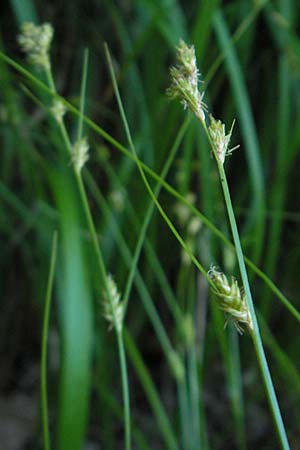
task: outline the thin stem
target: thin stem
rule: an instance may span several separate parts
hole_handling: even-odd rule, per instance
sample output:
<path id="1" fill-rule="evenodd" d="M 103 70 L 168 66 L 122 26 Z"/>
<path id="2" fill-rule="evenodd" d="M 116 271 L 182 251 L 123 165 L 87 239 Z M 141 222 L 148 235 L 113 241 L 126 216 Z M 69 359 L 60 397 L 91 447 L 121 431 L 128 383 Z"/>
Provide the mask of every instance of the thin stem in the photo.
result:
<path id="1" fill-rule="evenodd" d="M 131 430 L 130 407 L 129 388 L 127 367 L 125 350 L 124 345 L 124 341 L 122 331 L 117 331 L 117 335 L 119 356 L 121 370 L 123 399 L 124 409 L 125 434 L 125 449 L 130 450 L 131 446 Z"/>
<path id="2" fill-rule="evenodd" d="M 288 450 L 290 449 L 280 410 L 264 350 L 255 311 L 245 263 L 240 240 L 229 189 L 223 163 L 219 161 L 216 149 L 207 127 L 205 120 L 202 120 L 201 123 L 205 131 L 211 146 L 217 165 L 220 180 L 223 192 L 235 248 L 247 303 L 251 315 L 253 326 L 253 330 L 251 334 L 252 339 L 257 358 L 261 371 L 266 390 L 269 403 L 281 445 L 284 450 Z"/>
<path id="3" fill-rule="evenodd" d="M 55 268 L 57 249 L 57 233 L 55 230 L 53 237 L 49 272 L 48 279 L 45 302 L 42 337 L 41 360 L 41 408 L 42 420 L 43 432 L 44 450 L 50 450 L 50 437 L 49 430 L 48 409 L 47 386 L 47 348 L 49 325 L 50 312 L 52 292 Z"/>
<path id="4" fill-rule="evenodd" d="M 128 330 L 124 326 L 124 338 L 127 352 L 135 369 L 155 417 L 156 417 L 158 427 L 161 431 L 165 444 L 164 448 L 168 450 L 179 450 L 177 442 L 177 436 L 173 430 L 164 406 L 156 389 L 155 385 L 147 368 L 135 343 Z"/>
<path id="5" fill-rule="evenodd" d="M 83 127 L 83 119 L 85 107 L 85 96 L 87 80 L 87 76 L 88 64 L 89 56 L 88 49 L 85 49 L 84 54 L 83 68 L 82 79 L 81 89 L 80 100 L 80 114 L 78 123 L 77 138 L 78 142 L 82 137 Z"/>
<path id="6" fill-rule="evenodd" d="M 189 385 L 190 394 L 190 398 L 191 416 L 193 421 L 192 425 L 193 429 L 193 450 L 197 449 L 201 445 L 202 447 L 203 441 L 200 429 L 201 424 L 200 411 L 200 401 L 199 380 L 199 376 L 198 372 L 196 351 L 195 340 L 190 345 L 187 354 Z"/>
<path id="7" fill-rule="evenodd" d="M 238 231 L 232 204 L 225 171 L 223 165 L 217 161 L 218 170 L 223 191 L 231 229 L 236 250 L 237 257 L 243 284 L 246 296 L 248 307 L 250 311 L 253 323 L 253 331 L 251 335 L 258 361 L 262 374 L 269 402 L 282 448 L 286 450 L 290 449 L 280 410 L 266 358 L 263 346 L 255 311 L 250 287 L 249 283 L 243 255 Z"/>
<path id="8" fill-rule="evenodd" d="M 177 382 L 177 392 L 179 407 L 180 426 L 181 434 L 181 443 L 182 447 L 186 450 L 191 450 L 191 443 L 193 435 L 190 418 L 190 408 L 188 400 L 188 391 L 187 382 L 183 383 Z"/>
<path id="9" fill-rule="evenodd" d="M 138 261 L 141 251 L 142 247 L 144 243 L 146 234 L 155 206 L 154 202 L 151 202 L 147 210 L 145 215 L 145 219 L 142 225 L 138 240 L 134 254 L 130 272 L 128 278 L 123 299 L 124 303 L 124 309 L 127 308 L 128 301 Z M 167 160 L 164 165 L 160 175 L 162 181 L 165 179 L 168 172 L 178 150 L 181 141 L 183 137 L 189 123 L 189 118 L 187 118 L 181 127 L 179 131 L 176 139 L 171 149 Z M 157 199 L 159 195 L 162 187 L 161 181 L 159 181 L 156 186 L 154 190 L 154 194 Z"/>
<path id="10" fill-rule="evenodd" d="M 151 322 L 164 353 L 170 364 L 170 355 L 174 353 L 173 347 L 153 301 L 141 275 L 137 266 L 135 273 L 135 283 L 142 302 Z M 129 268 L 132 267 L 133 261 L 133 257 L 115 219 L 112 219 L 110 224 L 113 235 L 119 247 L 122 256 Z M 105 217 L 109 222 L 109 208 L 107 202 L 104 198 L 98 187 L 97 187 L 90 176 L 87 179 L 93 193 L 94 198 L 101 207 Z M 179 321 L 182 313 L 178 307 L 174 316 L 175 319 Z"/>
<path id="11" fill-rule="evenodd" d="M 86 193 L 80 172 L 75 171 L 76 178 L 79 191 L 87 221 L 89 230 L 91 235 L 96 255 L 99 268 L 110 303 L 112 304 L 110 290 L 107 281 L 107 275 L 101 250 L 99 244 L 95 227 L 88 202 Z M 124 406 L 124 415 L 125 437 L 125 449 L 130 450 L 131 446 L 131 437 L 130 414 L 130 405 L 127 369 L 122 332 L 117 331 L 117 327 L 115 326 L 116 331 L 120 364 L 122 383 Z M 114 315 L 114 308 L 112 308 L 112 312 Z M 114 317 L 114 321 L 116 324 L 116 317 Z"/>
<path id="12" fill-rule="evenodd" d="M 142 162 L 139 160 L 131 134 L 126 116 L 121 98 L 118 87 L 110 54 L 107 44 L 104 45 L 111 77 L 117 101 L 120 113 L 128 142 L 138 169 L 144 184 L 152 200 L 153 201 L 162 217 L 174 235 L 177 240 L 189 256 L 198 269 L 207 280 L 209 284 L 213 285 L 211 278 L 207 274 L 207 272 L 196 257 L 194 255 L 189 247 L 181 236 L 161 205 L 156 196 L 147 179 Z M 160 184 L 163 184 L 163 180 L 159 177 Z"/>
<path id="13" fill-rule="evenodd" d="M 100 247 L 88 200 L 81 173 L 81 171 L 76 169 L 73 164 L 74 173 L 83 207 L 96 256 L 97 262 L 106 293 L 111 306 L 113 304 L 109 287 L 107 274 L 103 257 Z M 124 348 L 123 337 L 122 331 L 118 331 L 116 326 L 117 320 L 113 306 L 112 311 L 115 332 L 116 332 L 119 355 L 123 394 L 124 406 L 124 417 L 125 439 L 125 450 L 131 450 L 131 436 L 130 413 L 130 405 L 126 359 Z M 58 124 L 63 140 L 69 154 L 72 154 L 72 145 L 70 139 L 63 121 L 58 123 Z M 51 70 L 47 68 L 46 75 L 49 86 L 54 93 L 56 93 L 56 89 Z M 85 54 L 83 87 L 86 82 L 87 58 L 87 54 Z M 80 121 L 82 121 L 83 115 L 83 110 L 80 110 Z M 80 124 L 78 133 L 82 134 L 82 123 Z M 81 101 L 81 109 L 83 108 L 83 104 Z"/>

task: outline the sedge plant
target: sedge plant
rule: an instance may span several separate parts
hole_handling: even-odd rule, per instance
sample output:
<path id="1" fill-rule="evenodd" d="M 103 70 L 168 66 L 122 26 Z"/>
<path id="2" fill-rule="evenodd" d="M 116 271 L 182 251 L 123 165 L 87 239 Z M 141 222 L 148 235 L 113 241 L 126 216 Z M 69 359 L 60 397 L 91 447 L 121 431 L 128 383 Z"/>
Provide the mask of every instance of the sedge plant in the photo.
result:
<path id="1" fill-rule="evenodd" d="M 229 148 L 234 122 L 228 134 L 226 133 L 224 124 L 210 115 L 208 125 L 207 120 L 208 107 L 203 100 L 205 91 L 199 91 L 199 73 L 196 63 L 195 50 L 193 46 L 188 46 L 181 39 L 177 51 L 177 65 L 171 68 L 172 83 L 167 92 L 170 99 L 179 98 L 184 107 L 190 109 L 202 126 L 210 144 L 212 153 L 216 162 L 233 239 L 243 285 L 241 289 L 233 276 L 230 281 L 225 275 L 212 266 L 208 273 L 193 254 L 191 250 L 179 233 L 157 199 L 147 180 L 143 167 L 137 155 L 117 85 L 110 54 L 106 45 L 106 52 L 110 71 L 122 119 L 130 147 L 143 181 L 153 201 L 156 205 L 160 213 L 180 244 L 191 258 L 195 265 L 207 279 L 220 307 L 233 321 L 238 331 L 242 333 L 245 324 L 251 337 L 258 363 L 260 368 L 272 414 L 282 449 L 289 450 L 290 448 L 287 436 L 264 350 L 259 327 L 255 311 L 249 282 L 231 198 L 224 166 L 225 158 L 233 152 L 237 147 Z"/>
<path id="2" fill-rule="evenodd" d="M 83 121 L 90 129 L 94 131 L 121 153 L 131 160 L 135 161 L 136 157 L 117 140 L 114 138 L 101 127 L 88 117 L 84 115 L 71 103 L 62 97 L 57 92 L 53 92 L 48 86 L 26 69 L 4 53 L 0 51 L 0 59 L 19 73 L 30 83 L 34 85 L 36 89 L 51 96 L 55 99 L 61 101 L 60 108 L 63 104 L 68 111 L 77 117 L 82 117 Z M 188 200 L 185 196 L 180 193 L 166 181 L 161 179 L 159 175 L 145 163 L 137 158 L 144 172 L 148 175 L 155 181 L 159 181 L 163 187 L 171 196 L 189 209 L 189 211 L 201 220 L 219 240 L 223 242 L 225 246 L 234 251 L 234 246 L 221 230 L 217 227 Z M 300 323 L 300 313 L 295 307 L 292 302 L 278 287 L 265 272 L 264 272 L 250 259 L 244 255 L 244 260 L 246 264 L 265 284 L 295 319 Z M 4 189 L 4 184 L 1 188 Z"/>
<path id="3" fill-rule="evenodd" d="M 179 45 L 178 53 L 179 59 L 183 60 L 185 54 L 189 56 L 183 69 L 179 65 L 172 71 L 173 83 L 177 79 L 169 92 L 171 96 L 180 97 L 185 107 L 189 107 L 196 116 L 204 128 L 211 146 L 217 165 L 221 181 L 238 259 L 244 288 L 239 288 L 235 279 L 230 279 L 213 267 L 208 273 L 208 277 L 211 283 L 212 290 L 220 306 L 232 319 L 240 331 L 245 324 L 251 335 L 262 371 L 273 413 L 283 448 L 289 448 L 285 432 L 271 379 L 265 358 L 254 310 L 242 252 L 232 206 L 224 168 L 225 157 L 233 150 L 228 148 L 232 130 L 227 135 L 223 123 L 211 117 L 207 126 L 207 108 L 203 101 L 204 93 L 198 91 L 198 73 L 192 48 L 187 47 L 183 42 Z M 77 183 L 83 203 L 95 249 L 99 245 L 96 233 L 93 234 L 94 225 L 87 201 L 81 174 L 83 168 L 88 158 L 88 144 L 86 139 L 82 137 L 82 122 L 88 120 L 83 117 L 83 106 L 78 114 L 80 119 L 79 124 L 77 141 L 72 145 L 63 122 L 63 118 L 66 111 L 65 102 L 57 99 L 49 61 L 45 56 L 49 50 L 52 35 L 48 28 L 45 30 L 44 53 L 40 52 L 41 59 L 36 59 L 39 55 L 35 54 L 31 61 L 45 71 L 51 91 L 55 95 L 51 111 L 57 122 L 72 160 Z M 113 279 L 107 276 L 105 271 L 104 285 L 107 284 L 110 296 L 107 292 L 105 315 L 115 329 L 118 317 L 123 321 L 122 303 Z M 172 189 L 134 155 L 133 159 L 150 175 L 168 189 L 170 193 L 182 201 L 179 194 Z M 187 204 L 191 211 L 199 216 L 199 212 Z M 23 47 L 27 52 L 25 44 L 21 41 Z M 191 82 L 190 86 L 184 82 Z M 114 312 L 118 311 L 114 316 Z M 95 236 L 96 246 L 94 241 Z"/>
<path id="4" fill-rule="evenodd" d="M 236 147 L 230 150 L 229 145 L 233 128 L 226 134 L 225 125 L 210 114 L 207 125 L 207 107 L 203 100 L 205 91 L 199 91 L 199 71 L 197 67 L 194 47 L 186 45 L 182 39 L 177 48 L 177 65 L 170 69 L 172 82 L 167 94 L 172 98 L 179 98 L 184 107 L 190 109 L 200 123 L 206 133 L 217 167 L 222 188 L 239 267 L 244 288 L 240 289 L 235 279 L 228 280 L 225 274 L 212 267 L 208 274 L 214 283 L 213 292 L 222 310 L 226 312 L 241 332 L 241 324 L 245 324 L 251 337 L 264 382 L 268 399 L 282 449 L 289 450 L 289 445 L 280 410 L 264 350 L 254 306 L 249 282 L 236 221 L 224 166 L 225 159 Z"/>

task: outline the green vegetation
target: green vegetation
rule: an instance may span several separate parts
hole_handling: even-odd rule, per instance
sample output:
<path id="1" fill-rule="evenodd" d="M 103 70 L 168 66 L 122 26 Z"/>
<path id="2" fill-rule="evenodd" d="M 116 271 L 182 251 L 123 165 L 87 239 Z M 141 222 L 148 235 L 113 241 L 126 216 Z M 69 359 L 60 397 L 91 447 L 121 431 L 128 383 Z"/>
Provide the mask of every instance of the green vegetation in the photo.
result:
<path id="1" fill-rule="evenodd" d="M 299 419 L 300 386 L 299 357 L 300 306 L 298 299 L 299 224 L 298 201 L 299 179 L 297 167 L 300 138 L 300 38 L 297 34 L 300 10 L 296 0 L 231 1 L 205 0 L 195 2 L 145 0 L 126 2 L 56 2 L 43 8 L 32 0 L 10 0 L 3 15 L 0 42 L 0 74 L 2 159 L 0 179 L 3 293 L 1 328 L 3 377 L 1 396 L 28 396 L 35 414 L 26 437 L 20 437 L 19 448 L 79 450 L 83 448 L 141 450 L 295 449 L 300 446 Z"/>

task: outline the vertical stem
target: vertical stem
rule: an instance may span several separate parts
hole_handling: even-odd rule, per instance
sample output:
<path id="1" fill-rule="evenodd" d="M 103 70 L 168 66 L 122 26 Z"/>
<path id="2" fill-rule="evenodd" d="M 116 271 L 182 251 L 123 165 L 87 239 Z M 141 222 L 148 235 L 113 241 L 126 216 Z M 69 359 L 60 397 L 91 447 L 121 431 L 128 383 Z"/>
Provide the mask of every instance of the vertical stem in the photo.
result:
<path id="1" fill-rule="evenodd" d="M 128 378 L 126 360 L 123 338 L 122 332 L 117 331 L 117 327 L 115 326 L 116 331 L 119 355 L 122 382 L 122 386 L 124 406 L 124 415 L 125 437 L 125 449 L 130 450 L 131 446 L 131 435 L 130 412 L 130 404 L 128 384 Z M 110 301 L 110 291 L 107 282 L 107 276 L 105 267 L 94 224 L 87 198 L 86 193 L 80 172 L 75 171 L 76 178 L 77 182 L 89 229 L 92 239 L 97 258 L 98 265 L 103 279 L 104 285 Z M 114 308 L 111 309 L 114 313 Z"/>
<path id="2" fill-rule="evenodd" d="M 271 409 L 281 445 L 284 450 L 288 450 L 290 449 L 280 410 L 266 358 L 260 334 L 249 283 L 243 255 L 238 231 L 232 204 L 225 171 L 222 163 L 217 161 L 218 170 L 223 191 L 231 229 L 234 241 L 239 266 L 243 284 L 245 291 L 248 307 L 250 311 L 253 323 L 253 331 L 251 335 L 254 347 L 262 375 Z"/>
<path id="3" fill-rule="evenodd" d="M 191 450 L 191 444 L 193 436 L 191 424 L 190 420 L 190 409 L 188 399 L 188 389 L 186 379 L 183 382 L 178 380 L 177 381 L 177 390 L 179 405 L 179 412 L 181 431 L 181 445 L 184 450 Z"/>
<path id="4" fill-rule="evenodd" d="M 80 170 L 78 170 L 73 166 L 75 176 L 87 223 L 92 240 L 93 246 L 96 254 L 97 262 L 104 286 L 106 292 L 108 297 L 108 301 L 112 304 L 111 293 L 108 285 L 106 269 L 103 257 L 98 240 L 96 230 L 92 216 Z M 125 450 L 131 450 L 131 434 L 130 411 L 130 405 L 126 359 L 122 332 L 117 332 L 116 319 L 114 312 L 114 308 L 112 308 L 114 325 L 116 332 L 120 363 L 124 404 L 124 416 L 125 438 Z M 63 121 L 58 123 L 64 143 L 69 154 L 72 154 L 72 145 L 70 139 Z M 45 69 L 48 84 L 52 91 L 56 93 L 55 85 L 50 67 L 49 69 Z M 85 53 L 85 64 L 84 83 L 86 80 L 87 53 Z M 82 122 L 83 111 L 81 110 L 80 118 Z M 80 125 L 79 130 L 80 134 L 82 130 Z"/>
<path id="5" fill-rule="evenodd" d="M 125 449 L 130 450 L 131 446 L 131 437 L 130 414 L 130 402 L 129 395 L 127 367 L 125 351 L 124 346 L 124 341 L 122 331 L 118 331 L 117 334 L 118 345 L 120 364 L 121 369 L 122 385 L 123 399 L 124 411 L 125 433 Z"/>
<path id="6" fill-rule="evenodd" d="M 49 324 L 51 301 L 55 266 L 57 249 L 57 232 L 54 232 L 52 244 L 52 248 L 50 264 L 46 294 L 45 303 L 42 337 L 41 360 L 41 406 L 42 422 L 43 430 L 44 450 L 50 450 L 50 439 L 49 430 L 48 409 L 47 386 L 47 347 Z"/>
<path id="7" fill-rule="evenodd" d="M 195 342 L 193 341 L 190 345 L 187 355 L 188 361 L 189 389 L 190 389 L 190 404 L 192 415 L 193 424 L 192 422 L 193 431 L 193 450 L 203 447 L 203 440 L 201 434 L 200 428 L 201 424 L 200 413 L 200 403 L 199 380 L 198 369 L 197 365 L 196 350 Z"/>

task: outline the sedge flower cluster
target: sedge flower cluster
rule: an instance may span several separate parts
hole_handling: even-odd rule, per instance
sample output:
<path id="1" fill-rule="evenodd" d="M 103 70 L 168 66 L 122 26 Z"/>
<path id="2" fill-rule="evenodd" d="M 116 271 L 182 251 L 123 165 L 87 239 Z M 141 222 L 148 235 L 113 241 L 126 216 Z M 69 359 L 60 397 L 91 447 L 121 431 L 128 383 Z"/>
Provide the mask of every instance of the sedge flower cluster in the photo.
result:
<path id="1" fill-rule="evenodd" d="M 222 310 L 227 314 L 229 319 L 231 319 L 240 333 L 243 333 L 243 325 L 246 325 L 249 331 L 253 332 L 253 324 L 250 312 L 247 303 L 245 294 L 242 288 L 240 288 L 237 281 L 233 276 L 229 280 L 226 275 L 213 266 L 209 269 L 208 275 L 215 285 L 211 289 L 212 293 L 220 308 Z"/>

